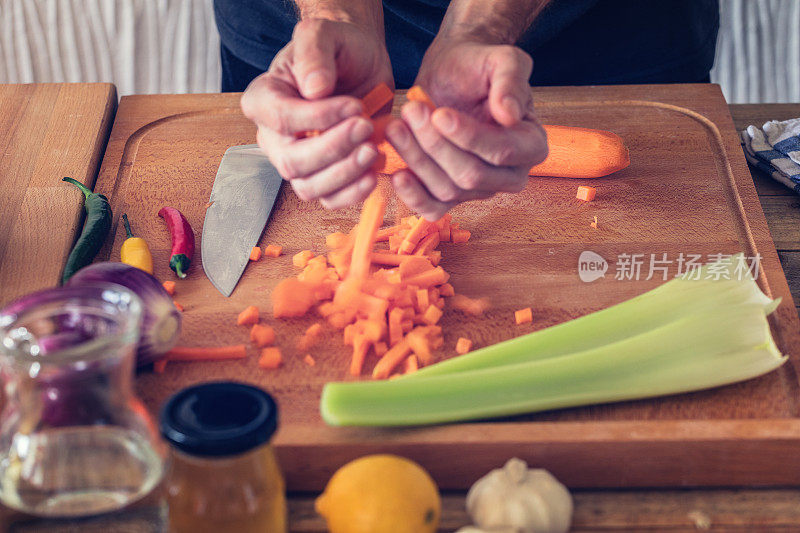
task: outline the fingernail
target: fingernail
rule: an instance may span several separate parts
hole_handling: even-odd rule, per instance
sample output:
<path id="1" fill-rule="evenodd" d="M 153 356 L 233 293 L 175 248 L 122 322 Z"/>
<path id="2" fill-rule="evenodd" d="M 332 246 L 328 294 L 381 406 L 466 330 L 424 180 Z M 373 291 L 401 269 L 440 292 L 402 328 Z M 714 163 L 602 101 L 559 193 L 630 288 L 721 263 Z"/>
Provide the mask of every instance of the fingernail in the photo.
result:
<path id="1" fill-rule="evenodd" d="M 428 111 L 424 105 L 418 102 L 414 102 L 404 108 L 405 115 L 412 127 L 417 128 L 421 127 L 427 119 L 427 115 Z"/>
<path id="2" fill-rule="evenodd" d="M 327 73 L 321 70 L 317 70 L 312 72 L 305 77 L 304 82 L 304 92 L 308 95 L 314 95 L 326 89 L 328 85 L 329 81 Z"/>
<path id="3" fill-rule="evenodd" d="M 361 114 L 362 110 L 362 107 L 360 103 L 354 101 L 350 102 L 347 102 L 342 108 L 340 112 L 340 117 L 343 119 L 349 118 L 349 117 Z"/>
<path id="4" fill-rule="evenodd" d="M 351 129 L 350 137 L 350 141 L 355 144 L 362 142 L 368 138 L 372 134 L 373 128 L 370 122 L 364 119 L 358 119 Z"/>
<path id="5" fill-rule="evenodd" d="M 453 133 L 456 128 L 456 122 L 454 114 L 450 110 L 440 109 L 433 113 L 432 119 L 437 128 L 444 133 Z"/>
<path id="6" fill-rule="evenodd" d="M 407 145 L 408 138 L 406 133 L 406 129 L 403 124 L 398 121 L 395 121 L 388 126 L 386 132 L 387 137 L 395 144 L 401 147 L 403 147 Z"/>
<path id="7" fill-rule="evenodd" d="M 520 120 L 522 115 L 520 105 L 515 98 L 510 96 L 506 96 L 502 101 L 503 105 L 509 113 L 514 120 Z"/>
<path id="8" fill-rule="evenodd" d="M 356 161 L 358 165 L 362 166 L 366 166 L 371 163 L 373 159 L 377 154 L 375 149 L 368 145 L 362 145 L 357 149 L 356 156 Z"/>

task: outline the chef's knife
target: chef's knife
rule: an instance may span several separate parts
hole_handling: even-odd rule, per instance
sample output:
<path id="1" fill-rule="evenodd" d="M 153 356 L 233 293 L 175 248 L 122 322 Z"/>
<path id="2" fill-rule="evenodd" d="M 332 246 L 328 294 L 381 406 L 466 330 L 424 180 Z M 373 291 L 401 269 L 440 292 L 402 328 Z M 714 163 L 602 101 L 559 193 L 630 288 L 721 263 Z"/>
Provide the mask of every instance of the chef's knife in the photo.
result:
<path id="1" fill-rule="evenodd" d="M 232 293 L 248 262 L 251 249 L 256 245 L 269 217 L 283 180 L 278 172 L 256 145 L 243 145 L 227 148 L 220 164 L 213 186 L 203 226 L 201 246 L 202 263 L 205 273 L 214 286 L 226 297 Z"/>

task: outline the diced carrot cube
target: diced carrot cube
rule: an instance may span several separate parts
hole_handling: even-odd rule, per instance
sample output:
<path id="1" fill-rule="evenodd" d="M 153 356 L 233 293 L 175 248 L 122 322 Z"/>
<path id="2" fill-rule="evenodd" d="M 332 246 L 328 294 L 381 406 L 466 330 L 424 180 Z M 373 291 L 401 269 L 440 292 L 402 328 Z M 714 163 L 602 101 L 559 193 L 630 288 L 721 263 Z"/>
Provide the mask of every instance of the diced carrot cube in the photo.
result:
<path id="1" fill-rule="evenodd" d="M 594 187 L 586 186 L 579 186 L 576 194 L 576 198 L 583 201 L 591 201 L 595 198 L 596 194 L 596 190 Z"/>
<path id="2" fill-rule="evenodd" d="M 440 296 L 447 297 L 454 296 L 455 293 L 454 288 L 451 284 L 447 283 L 444 283 L 446 284 L 442 284 L 439 288 L 440 294 Z"/>
<path id="3" fill-rule="evenodd" d="M 261 248 L 256 246 L 252 248 L 249 256 L 249 260 L 252 261 L 256 261 L 260 260 L 262 253 L 262 252 Z"/>
<path id="4" fill-rule="evenodd" d="M 307 265 L 309 260 L 314 257 L 314 253 L 310 250 L 302 250 L 293 256 L 293 265 L 299 268 L 303 268 Z"/>
<path id="5" fill-rule="evenodd" d="M 262 348 L 261 354 L 258 361 L 258 365 L 262 368 L 269 369 L 277 369 L 282 363 L 282 355 L 280 349 L 275 347 Z"/>
<path id="6" fill-rule="evenodd" d="M 425 312 L 423 316 L 425 322 L 431 325 L 435 324 L 439 321 L 443 314 L 442 310 L 437 307 L 433 305 L 430 305 Z"/>
<path id="7" fill-rule="evenodd" d="M 170 280 L 171 281 L 166 281 L 162 284 L 167 293 L 171 296 L 175 294 L 176 283 L 175 282 Z"/>
<path id="8" fill-rule="evenodd" d="M 467 230 L 457 229 L 453 229 L 451 232 L 451 242 L 456 243 L 465 243 L 471 238 L 471 233 Z"/>
<path id="9" fill-rule="evenodd" d="M 532 309 L 529 307 L 515 311 L 515 320 L 516 324 L 528 323 L 532 321 Z"/>
<path id="10" fill-rule="evenodd" d="M 245 309 L 238 315 L 237 322 L 238 325 L 251 325 L 256 324 L 259 320 L 259 309 L 255 306 L 249 306 Z"/>
<path id="11" fill-rule="evenodd" d="M 310 354 L 306 354 L 303 359 L 303 362 L 309 366 L 313 367 L 316 363 L 312 356 Z"/>
<path id="12" fill-rule="evenodd" d="M 487 299 L 483 298 L 473 299 L 461 294 L 455 294 L 450 300 L 452 307 L 465 313 L 473 315 L 482 315 L 489 307 L 489 303 Z"/>
<path id="13" fill-rule="evenodd" d="M 268 244 L 264 249 L 264 256 L 271 257 L 279 257 L 282 253 L 282 246 L 278 245 Z"/>
<path id="14" fill-rule="evenodd" d="M 185 311 L 184 310 L 184 307 L 179 303 L 177 301 L 173 300 L 173 303 L 177 310 L 181 312 Z"/>
<path id="15" fill-rule="evenodd" d="M 460 337 L 456 344 L 456 352 L 462 355 L 468 353 L 472 348 L 473 341 L 464 337 Z"/>
<path id="16" fill-rule="evenodd" d="M 258 324 L 254 324 L 251 329 L 250 336 L 250 341 L 260 348 L 263 348 L 274 343 L 275 339 L 275 333 L 273 328 L 268 325 Z"/>

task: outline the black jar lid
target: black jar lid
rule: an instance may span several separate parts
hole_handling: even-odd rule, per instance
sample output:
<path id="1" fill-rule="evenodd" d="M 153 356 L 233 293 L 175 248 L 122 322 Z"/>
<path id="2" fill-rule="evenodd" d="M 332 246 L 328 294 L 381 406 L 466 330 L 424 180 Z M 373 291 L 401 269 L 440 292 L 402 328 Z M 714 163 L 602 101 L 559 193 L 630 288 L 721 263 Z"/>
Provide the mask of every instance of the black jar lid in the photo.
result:
<path id="1" fill-rule="evenodd" d="M 228 456 L 243 453 L 268 442 L 276 430 L 278 415 L 276 403 L 268 393 L 260 389 L 246 384 L 231 382 L 212 382 L 189 387 L 178 392 L 167 401 L 160 414 L 160 424 L 161 434 L 172 446 L 185 453 L 198 456 Z"/>

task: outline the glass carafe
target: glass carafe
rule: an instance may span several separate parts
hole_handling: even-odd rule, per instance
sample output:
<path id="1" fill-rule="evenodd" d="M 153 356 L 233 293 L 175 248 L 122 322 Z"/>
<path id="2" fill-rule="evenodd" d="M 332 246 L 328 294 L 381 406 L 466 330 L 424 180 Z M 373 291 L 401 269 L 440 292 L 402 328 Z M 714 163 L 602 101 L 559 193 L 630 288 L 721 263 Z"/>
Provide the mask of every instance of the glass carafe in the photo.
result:
<path id="1" fill-rule="evenodd" d="M 101 283 L 88 286 L 58 288 L 27 296 L 0 312 L 0 372 L 4 393 L 0 415 L 0 500 L 9 507 L 40 516 L 83 516 L 116 510 L 143 497 L 158 483 L 163 475 L 165 448 L 149 415 L 133 392 L 135 347 L 138 339 L 142 303 L 134 293 L 118 285 Z"/>

